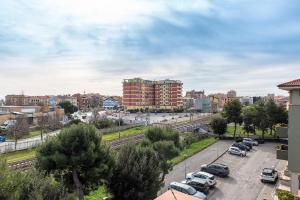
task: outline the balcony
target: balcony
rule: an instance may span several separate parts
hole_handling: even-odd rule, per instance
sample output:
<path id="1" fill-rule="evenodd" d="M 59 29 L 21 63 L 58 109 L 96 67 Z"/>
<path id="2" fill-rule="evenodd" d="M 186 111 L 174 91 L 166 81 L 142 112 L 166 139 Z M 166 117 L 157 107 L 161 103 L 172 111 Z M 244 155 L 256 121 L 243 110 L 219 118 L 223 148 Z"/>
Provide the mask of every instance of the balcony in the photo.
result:
<path id="1" fill-rule="evenodd" d="M 280 144 L 282 145 L 278 145 L 277 148 L 277 153 L 276 151 L 277 155 L 277 159 L 282 160 L 288 160 L 288 145 L 286 145 Z"/>
<path id="2" fill-rule="evenodd" d="M 288 128 L 286 127 L 277 127 L 276 130 L 276 135 L 280 138 L 288 138 Z"/>

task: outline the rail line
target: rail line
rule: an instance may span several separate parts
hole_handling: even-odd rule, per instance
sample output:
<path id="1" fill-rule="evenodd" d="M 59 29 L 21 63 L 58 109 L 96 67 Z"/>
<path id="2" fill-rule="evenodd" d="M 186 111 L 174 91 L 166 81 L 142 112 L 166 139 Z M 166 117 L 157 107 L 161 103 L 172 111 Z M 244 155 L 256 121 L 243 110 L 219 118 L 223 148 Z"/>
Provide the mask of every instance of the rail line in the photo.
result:
<path id="1" fill-rule="evenodd" d="M 121 148 L 121 146 L 131 141 L 135 143 L 138 143 L 145 138 L 144 134 L 138 134 L 136 135 L 126 137 L 122 137 L 122 138 L 109 141 L 105 142 L 108 146 L 109 145 L 112 149 L 117 150 Z M 33 158 L 22 160 L 10 163 L 8 163 L 8 168 L 12 170 L 25 170 L 29 168 L 35 164 L 36 158 L 33 157 Z"/>

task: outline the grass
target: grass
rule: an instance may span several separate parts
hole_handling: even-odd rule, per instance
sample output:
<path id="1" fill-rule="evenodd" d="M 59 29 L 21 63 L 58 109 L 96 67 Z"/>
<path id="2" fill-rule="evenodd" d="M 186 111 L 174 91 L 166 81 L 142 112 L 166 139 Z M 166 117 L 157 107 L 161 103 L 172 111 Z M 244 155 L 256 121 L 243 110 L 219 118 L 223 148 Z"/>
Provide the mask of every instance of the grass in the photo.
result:
<path id="1" fill-rule="evenodd" d="M 13 152 L 8 153 L 6 154 L 1 154 L 1 156 L 3 155 L 4 159 L 6 159 L 8 163 L 31 158 L 35 157 L 35 150 L 34 148 L 32 149 L 24 150 Z M 138 126 L 140 127 L 136 127 L 128 129 L 121 131 L 120 132 L 121 137 L 125 137 L 127 136 L 134 135 L 145 132 L 148 127 L 142 126 Z M 119 132 L 112 132 L 114 133 L 109 133 L 102 136 L 103 137 L 103 141 L 108 141 L 116 139 L 120 138 L 119 137 Z M 35 136 L 40 134 L 40 131 L 33 131 L 31 132 L 32 136 Z"/>
<path id="2" fill-rule="evenodd" d="M 279 200 L 300 200 L 300 197 L 297 197 L 295 196 L 290 192 L 284 190 L 278 189 L 277 188 L 276 193 L 277 195 Z"/>
<path id="3" fill-rule="evenodd" d="M 209 146 L 213 144 L 218 140 L 210 136 L 210 138 L 206 138 L 197 142 L 196 142 L 192 144 L 187 148 L 180 152 L 180 154 L 176 157 L 169 161 L 173 164 L 171 165 L 175 165 L 189 157 L 190 157 L 195 154 L 199 152 Z"/>
<path id="4" fill-rule="evenodd" d="M 33 131 L 30 131 L 29 133 L 22 135 L 23 136 L 18 139 L 25 139 L 37 136 L 40 136 L 41 132 L 41 130 L 37 130 Z M 7 138 L 11 140 L 14 140 L 14 136 L 12 135 L 8 135 L 8 137 Z"/>
<path id="5" fill-rule="evenodd" d="M 90 194 L 85 196 L 85 199 L 88 200 L 102 200 L 104 197 L 109 196 L 109 193 L 107 193 L 104 186 L 102 186 L 97 189 L 97 190 L 90 192 Z"/>
<path id="6" fill-rule="evenodd" d="M 237 124 L 236 135 L 237 136 L 244 136 L 247 135 L 245 136 L 249 135 L 246 133 L 245 134 L 242 126 L 238 126 Z M 227 134 L 232 135 L 233 135 L 234 131 L 234 125 L 228 125 L 227 128 Z M 256 130 L 256 136 L 262 136 L 262 131 L 257 129 Z M 269 135 L 269 131 L 266 131 L 265 133 L 265 137 L 267 135 Z M 254 136 L 254 134 L 250 133 L 249 134 L 250 136 Z"/>
<path id="7" fill-rule="evenodd" d="M 35 157 L 35 149 L 28 149 L 26 150 L 18 151 L 5 154 L 1 154 L 1 158 L 2 157 L 9 163 L 21 160 L 24 160 Z"/>
<path id="8" fill-rule="evenodd" d="M 135 135 L 142 133 L 143 133 L 149 128 L 145 126 L 139 126 L 137 127 L 131 128 L 121 131 L 120 130 L 120 135 L 121 137 L 125 137 Z M 102 138 L 104 141 L 108 141 L 116 139 L 120 138 L 119 137 L 119 132 L 115 132 L 111 133 L 105 134 L 102 136 Z"/>

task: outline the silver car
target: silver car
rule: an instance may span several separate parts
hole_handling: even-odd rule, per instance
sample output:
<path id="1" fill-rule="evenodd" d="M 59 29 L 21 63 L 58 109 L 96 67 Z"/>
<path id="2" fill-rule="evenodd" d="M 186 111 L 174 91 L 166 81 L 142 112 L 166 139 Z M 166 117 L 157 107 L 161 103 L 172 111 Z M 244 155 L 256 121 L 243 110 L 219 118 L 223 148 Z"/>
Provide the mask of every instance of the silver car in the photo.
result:
<path id="1" fill-rule="evenodd" d="M 254 146 L 258 146 L 258 141 L 256 141 L 250 138 L 243 138 L 243 142 L 247 142 L 252 144 Z"/>
<path id="2" fill-rule="evenodd" d="M 228 153 L 231 154 L 242 156 L 246 156 L 246 151 L 242 151 L 242 150 L 236 147 L 231 146 L 228 150 Z"/>
<path id="3" fill-rule="evenodd" d="M 189 195 L 192 196 L 196 197 L 202 200 L 206 200 L 207 198 L 205 194 L 196 190 L 196 189 L 188 185 L 182 183 L 176 182 L 171 182 L 169 186 L 168 185 L 168 189 L 173 189 L 175 190 Z"/>
<path id="4" fill-rule="evenodd" d="M 209 173 L 201 171 L 197 171 L 199 172 L 189 173 L 186 175 L 186 179 L 193 179 L 194 177 L 202 179 L 206 181 L 210 187 L 214 187 L 216 184 L 216 180 L 215 176 Z"/>

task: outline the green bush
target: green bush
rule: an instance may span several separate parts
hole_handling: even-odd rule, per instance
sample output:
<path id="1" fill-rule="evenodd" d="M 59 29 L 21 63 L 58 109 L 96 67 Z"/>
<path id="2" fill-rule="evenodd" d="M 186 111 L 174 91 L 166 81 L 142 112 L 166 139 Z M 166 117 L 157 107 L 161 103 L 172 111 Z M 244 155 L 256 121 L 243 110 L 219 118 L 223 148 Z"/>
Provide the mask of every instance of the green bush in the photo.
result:
<path id="1" fill-rule="evenodd" d="M 295 196 L 290 192 L 284 190 L 278 189 L 276 191 L 277 197 L 278 195 L 279 200 L 300 200 L 300 198 Z"/>
<path id="2" fill-rule="evenodd" d="M 175 131 L 170 128 L 152 127 L 148 129 L 145 134 L 147 139 L 149 139 L 152 143 L 160 141 L 173 141 L 176 147 L 178 147 L 180 146 L 180 142 L 179 133 Z"/>

